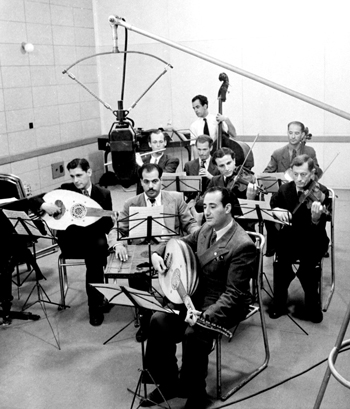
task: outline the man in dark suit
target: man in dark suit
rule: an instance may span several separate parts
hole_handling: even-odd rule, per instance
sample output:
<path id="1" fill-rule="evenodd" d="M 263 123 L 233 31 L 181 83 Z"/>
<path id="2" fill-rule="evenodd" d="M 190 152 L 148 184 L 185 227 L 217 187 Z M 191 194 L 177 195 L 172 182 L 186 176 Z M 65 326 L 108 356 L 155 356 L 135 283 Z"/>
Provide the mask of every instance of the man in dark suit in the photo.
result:
<path id="1" fill-rule="evenodd" d="M 159 152 L 154 152 L 163 149 L 165 149 L 167 145 L 167 141 L 165 136 L 162 130 L 158 129 L 151 132 L 148 138 L 148 143 L 152 151 L 149 155 L 146 155 L 143 160 L 138 153 L 136 156 L 136 162 L 139 167 L 142 167 L 143 164 L 152 163 L 159 165 L 163 172 L 170 173 L 175 173 L 177 168 L 179 164 L 179 159 L 167 154 L 163 151 Z M 143 188 L 140 179 L 137 184 L 137 194 L 143 193 Z"/>
<path id="2" fill-rule="evenodd" d="M 207 222 L 197 231 L 181 239 L 192 248 L 198 259 L 199 285 L 193 297 L 193 302 L 197 310 L 188 311 L 185 323 L 186 308 L 181 306 L 180 315 L 156 312 L 152 317 L 146 351 L 145 366 L 154 379 L 166 401 L 178 395 L 178 369 L 175 355 L 176 343 L 183 341 L 182 365 L 180 375 L 181 396 L 188 396 L 185 408 L 206 408 L 210 401 L 206 393 L 206 380 L 208 365 L 208 356 L 212 348 L 215 332 L 195 325 L 195 317 L 203 315 L 216 324 L 229 328 L 244 317 L 252 300 L 249 290 L 249 283 L 254 271 L 256 259 L 256 247 L 247 234 L 233 219 L 232 210 L 231 192 L 225 188 L 215 187 L 206 192 L 204 198 L 204 211 Z M 165 274 L 166 266 L 163 257 L 166 248 L 163 244 L 152 256 L 152 264 L 159 274 Z M 152 402 L 159 403 L 163 402 L 163 398 L 157 389 L 151 392 L 146 400 L 141 401 L 141 406 L 151 406 Z"/>
<path id="3" fill-rule="evenodd" d="M 314 323 L 319 323 L 323 319 L 318 288 L 320 277 L 320 270 L 316 267 L 328 248 L 329 241 L 325 227 L 327 219 L 325 212 L 325 205 L 329 205 L 328 190 L 325 186 L 319 184 L 319 200 L 310 199 L 300 203 L 300 196 L 314 181 L 316 171 L 313 159 L 306 155 L 299 155 L 292 162 L 293 181 L 282 185 L 276 193 L 272 196 L 270 204 L 274 214 L 279 220 L 290 224 L 285 226 L 279 231 L 276 252 L 277 260 L 274 264 L 274 304 L 269 314 L 271 318 L 275 319 L 287 313 L 287 306 L 288 288 L 292 280 L 297 276 L 304 290 L 307 318 Z M 293 273 L 292 265 L 295 260 L 300 260 L 298 271 Z"/>
<path id="4" fill-rule="evenodd" d="M 69 226 L 65 231 L 57 231 L 58 244 L 66 258 L 84 258 L 86 265 L 86 290 L 88 298 L 88 302 L 90 319 L 90 324 L 94 326 L 101 325 L 104 319 L 103 310 L 103 304 L 104 296 L 88 284 L 93 283 L 104 283 L 104 270 L 108 253 L 107 239 L 106 236 L 113 225 L 113 220 L 109 217 L 103 217 L 91 225 L 85 227 L 81 227 L 74 225 Z M 88 162 L 86 159 L 77 158 L 68 163 L 67 168 L 72 179 L 72 183 L 66 183 L 61 185 L 61 189 L 68 190 L 90 196 L 94 200 L 105 210 L 112 210 L 112 201 L 110 191 L 92 184 L 91 179 L 92 171 Z M 45 202 L 41 199 L 41 209 L 51 215 L 61 211 L 55 204 Z"/>
<path id="5" fill-rule="evenodd" d="M 196 139 L 196 143 L 195 143 L 199 158 L 193 160 L 185 163 L 184 169 L 187 176 L 198 176 L 198 175 L 202 177 L 202 194 L 206 191 L 208 184 L 213 177 L 213 176 L 221 174 L 220 173 L 213 161 L 210 154 L 212 150 L 213 146 L 213 139 L 205 135 L 201 135 Z"/>

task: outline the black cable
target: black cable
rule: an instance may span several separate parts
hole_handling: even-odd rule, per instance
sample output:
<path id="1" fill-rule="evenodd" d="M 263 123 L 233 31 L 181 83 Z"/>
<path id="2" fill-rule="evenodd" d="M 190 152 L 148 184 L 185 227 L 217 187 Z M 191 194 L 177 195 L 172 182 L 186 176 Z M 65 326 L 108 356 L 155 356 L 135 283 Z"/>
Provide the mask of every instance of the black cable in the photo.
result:
<path id="1" fill-rule="evenodd" d="M 124 99 L 125 78 L 126 76 L 126 67 L 127 53 L 124 53 L 123 66 L 122 86 L 121 93 L 121 101 L 125 100 Z M 124 51 L 127 51 L 128 43 L 128 31 L 125 27 L 125 40 Z M 123 19 L 122 19 L 122 20 L 126 21 Z"/>
<path id="2" fill-rule="evenodd" d="M 259 391 L 253 394 L 237 400 L 232 402 L 227 403 L 220 406 L 216 406 L 215 409 L 219 409 L 227 407 L 244 401 L 250 399 L 259 395 L 275 388 L 283 384 L 300 376 L 301 376 L 317 367 L 324 363 L 328 361 L 328 357 L 317 363 L 303 371 L 297 374 L 285 379 L 278 383 L 269 387 Z M 339 351 L 339 354 L 346 351 L 350 350 L 350 347 Z"/>

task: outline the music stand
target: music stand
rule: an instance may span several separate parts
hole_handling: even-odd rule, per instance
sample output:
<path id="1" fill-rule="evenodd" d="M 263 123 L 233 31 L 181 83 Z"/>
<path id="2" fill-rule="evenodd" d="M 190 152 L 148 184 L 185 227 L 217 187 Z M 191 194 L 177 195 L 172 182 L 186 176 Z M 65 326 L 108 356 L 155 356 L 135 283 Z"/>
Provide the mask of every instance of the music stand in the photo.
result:
<path id="1" fill-rule="evenodd" d="M 202 176 L 188 176 L 183 172 L 178 173 L 163 173 L 162 178 L 162 188 L 163 190 L 190 193 L 201 193 L 202 189 Z"/>
<path id="2" fill-rule="evenodd" d="M 22 313 L 27 309 L 39 302 L 42 309 L 48 322 L 59 349 L 61 348 L 48 317 L 45 306 L 45 303 L 59 306 L 63 305 L 51 301 L 49 297 L 39 281 L 45 279 L 37 263 L 34 255 L 27 248 L 26 256 L 26 260 L 30 265 L 35 273 L 35 283 L 22 307 Z M 3 213 L 11 223 L 13 228 L 13 232 L 19 236 L 27 236 L 30 241 L 33 242 L 38 238 L 47 238 L 52 239 L 53 236 L 47 237 L 42 234 L 29 216 L 24 211 L 16 211 L 5 209 L 3 209 Z M 35 289 L 37 290 L 38 299 L 31 304 L 27 305 L 28 302 Z M 39 318 L 31 318 L 34 319 L 39 319 L 41 316 L 37 316 Z M 46 299 L 43 298 L 44 295 Z"/>
<path id="3" fill-rule="evenodd" d="M 258 222 L 259 228 L 259 233 L 263 234 L 263 228 L 265 222 L 271 222 L 280 224 L 282 226 L 286 225 L 290 225 L 291 221 L 287 222 L 283 222 L 272 215 L 273 209 L 271 209 L 268 203 L 264 201 L 257 201 L 245 199 L 238 199 L 242 210 L 243 215 L 237 218 L 242 219 L 254 220 Z M 271 293 L 269 293 L 263 286 L 263 290 L 268 294 L 270 298 L 273 298 L 273 290 L 266 275 L 263 271 L 262 274 L 265 278 Z M 297 326 L 307 335 L 309 334 L 288 314 L 287 315 L 294 323 Z M 288 210 L 284 210 L 288 213 Z M 260 266 L 263 268 L 263 265 Z"/>
<path id="4" fill-rule="evenodd" d="M 259 186 L 262 186 L 266 193 L 273 193 L 277 192 L 279 188 L 282 184 L 287 182 L 287 178 L 286 180 L 285 175 L 283 172 L 278 172 L 274 173 L 264 173 L 257 175 L 257 181 Z"/>

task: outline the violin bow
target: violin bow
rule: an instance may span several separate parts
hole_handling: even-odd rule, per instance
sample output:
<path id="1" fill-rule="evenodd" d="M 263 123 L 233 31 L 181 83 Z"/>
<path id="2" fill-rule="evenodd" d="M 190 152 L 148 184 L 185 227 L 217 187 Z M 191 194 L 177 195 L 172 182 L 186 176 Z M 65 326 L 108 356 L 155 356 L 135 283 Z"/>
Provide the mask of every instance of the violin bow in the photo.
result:
<path id="1" fill-rule="evenodd" d="M 254 140 L 252 145 L 249 149 L 247 154 L 242 164 L 238 173 L 235 178 L 237 181 L 241 175 L 241 174 L 243 171 L 244 166 L 247 160 L 250 153 L 251 153 L 254 146 L 259 136 L 259 134 L 257 134 Z"/>

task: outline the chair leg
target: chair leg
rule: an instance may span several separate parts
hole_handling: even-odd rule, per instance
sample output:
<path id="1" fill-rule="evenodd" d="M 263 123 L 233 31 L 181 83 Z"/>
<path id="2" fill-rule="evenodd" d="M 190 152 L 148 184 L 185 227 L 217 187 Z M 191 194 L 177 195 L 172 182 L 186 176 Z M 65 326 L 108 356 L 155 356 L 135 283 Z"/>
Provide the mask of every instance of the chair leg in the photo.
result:
<path id="1" fill-rule="evenodd" d="M 61 258 L 59 258 L 58 263 L 59 278 L 60 288 L 61 298 L 60 305 L 58 308 L 59 310 L 67 308 L 66 307 L 65 299 L 68 288 L 67 274 L 66 267 L 66 260 Z"/>
<path id="2" fill-rule="evenodd" d="M 218 335 L 216 339 L 216 360 L 217 380 L 217 399 L 221 399 L 222 397 L 222 380 L 221 353 L 221 334 L 218 334 Z"/>

